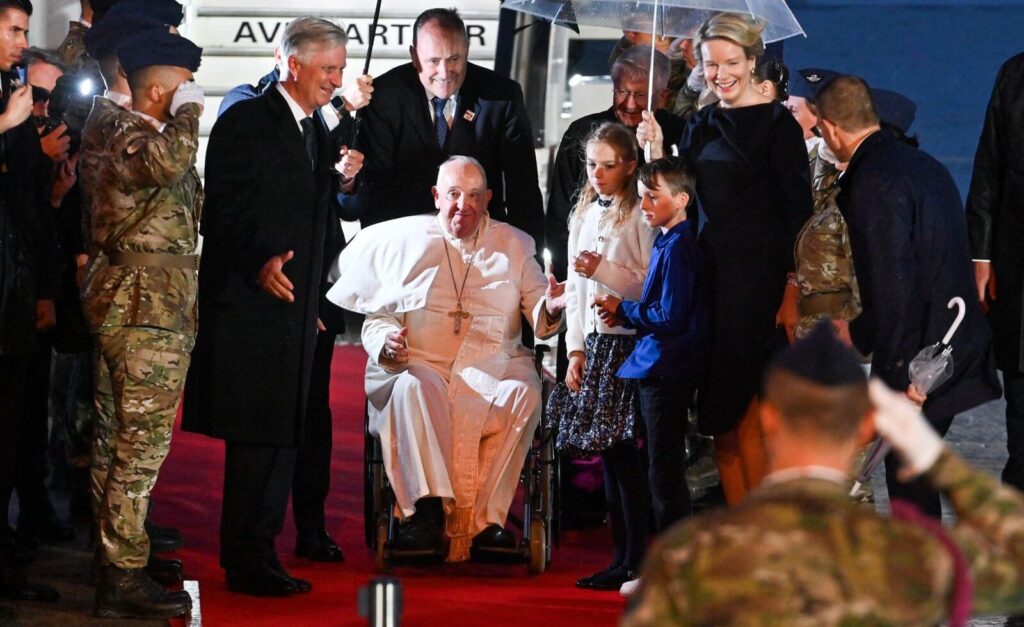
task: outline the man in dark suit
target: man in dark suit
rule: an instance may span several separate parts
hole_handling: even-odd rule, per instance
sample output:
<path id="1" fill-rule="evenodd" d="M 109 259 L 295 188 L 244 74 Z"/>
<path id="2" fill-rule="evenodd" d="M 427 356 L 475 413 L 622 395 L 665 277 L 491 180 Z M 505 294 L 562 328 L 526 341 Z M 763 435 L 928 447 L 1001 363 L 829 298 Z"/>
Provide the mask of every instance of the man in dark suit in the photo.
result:
<path id="1" fill-rule="evenodd" d="M 837 77 L 820 91 L 814 102 L 821 134 L 840 162 L 849 162 L 836 200 L 846 221 L 864 311 L 850 323 L 836 323 L 863 355 L 872 354 L 872 374 L 921 405 L 932 426 L 944 436 L 955 415 L 998 397 L 1000 388 L 995 369 L 990 332 L 977 303 L 963 211 L 959 193 L 949 172 L 935 159 L 904 142 L 895 131 L 881 129 L 868 85 L 855 76 Z M 924 395 L 912 385 L 908 365 L 921 349 L 941 340 L 956 316 L 946 305 L 954 295 L 966 300 L 966 316 L 952 340 L 955 369 L 951 379 Z M 910 500 L 934 518 L 942 516 L 938 494 L 919 480 L 904 484 L 896 478 L 897 460 L 891 455 L 885 460 L 889 496 Z"/>
<path id="2" fill-rule="evenodd" d="M 1006 403 L 1006 419 L 1009 458 L 1002 474 L 1003 481 L 1024 491 L 1024 342 L 1024 316 L 1022 312 L 1022 293 L 1024 289 L 1024 248 L 1021 244 L 1021 236 L 1024 232 L 1024 142 L 1019 141 L 1024 135 L 1024 54 L 1018 54 L 1005 63 L 998 74 L 988 108 L 975 159 L 973 174 L 967 201 L 967 220 L 976 277 L 977 298 L 987 314 L 993 330 L 997 365 L 1003 372 Z"/>
<path id="3" fill-rule="evenodd" d="M 326 530 L 325 504 L 330 485 L 330 467 L 333 437 L 333 418 L 330 407 L 331 364 L 337 335 L 345 331 L 343 311 L 324 298 L 329 286 L 325 276 L 320 288 L 320 320 L 326 328 L 317 334 L 304 427 L 304 437 L 297 453 L 292 489 L 292 511 L 297 533 L 295 555 L 315 561 L 340 562 L 344 560 L 343 552 Z M 315 114 L 329 131 L 330 142 L 339 149 L 348 141 L 352 132 L 352 119 L 349 113 L 365 106 L 370 100 L 373 89 L 371 76 L 363 75 L 343 89 L 340 104 L 345 110 L 335 108 L 335 100 L 319 109 Z M 218 118 L 235 104 L 262 94 L 276 85 L 280 78 L 280 69 L 276 65 L 273 70 L 259 79 L 255 85 L 244 84 L 234 87 L 223 97 L 218 113 Z M 327 274 L 332 261 L 346 244 L 337 214 L 332 216 L 329 220 L 325 247 L 323 274 Z M 275 63 L 281 64 L 280 48 L 275 51 Z"/>
<path id="4" fill-rule="evenodd" d="M 465 25 L 455 9 L 431 9 L 419 15 L 413 26 L 412 62 L 398 67 L 375 79 L 373 101 L 367 108 L 360 145 L 366 151 L 366 166 L 361 187 L 351 210 L 359 214 L 363 226 L 400 217 L 436 211 L 431 193 L 439 165 L 452 155 L 474 156 L 483 165 L 494 195 L 488 207 L 489 215 L 517 227 L 533 236 L 539 252 L 543 245 L 543 212 L 532 133 L 520 85 L 489 70 L 467 62 L 469 43 Z"/>
<path id="5" fill-rule="evenodd" d="M 274 541 L 282 526 L 298 448 L 303 439 L 304 421 L 318 331 L 325 330 L 318 316 L 326 250 L 337 246 L 337 194 L 352 192 L 363 155 L 332 145 L 321 116 L 314 115 L 340 86 L 346 55 L 344 31 L 330 21 L 309 17 L 291 21 L 283 37 L 280 81 L 260 95 L 232 106 L 214 125 L 207 154 L 207 193 L 201 228 L 204 240 L 199 289 L 200 325 L 185 401 L 184 428 L 226 440 L 224 499 L 221 526 L 221 561 L 231 591 L 264 596 L 278 596 L 311 590 L 308 582 L 290 577 L 277 560 Z"/>

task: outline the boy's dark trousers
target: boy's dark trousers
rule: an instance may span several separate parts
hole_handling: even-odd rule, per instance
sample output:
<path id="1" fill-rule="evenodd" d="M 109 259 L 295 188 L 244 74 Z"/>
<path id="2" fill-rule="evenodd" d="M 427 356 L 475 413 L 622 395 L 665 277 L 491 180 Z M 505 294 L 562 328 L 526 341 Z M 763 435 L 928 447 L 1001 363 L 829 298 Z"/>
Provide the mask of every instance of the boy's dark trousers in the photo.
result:
<path id="1" fill-rule="evenodd" d="M 648 472 L 655 523 L 658 532 L 662 532 L 674 523 L 691 513 L 690 497 L 684 474 L 685 464 L 685 441 L 687 429 L 687 411 L 692 401 L 694 388 L 673 378 L 661 377 L 648 377 L 638 380 L 637 399 L 646 430 L 647 450 L 649 463 Z"/>

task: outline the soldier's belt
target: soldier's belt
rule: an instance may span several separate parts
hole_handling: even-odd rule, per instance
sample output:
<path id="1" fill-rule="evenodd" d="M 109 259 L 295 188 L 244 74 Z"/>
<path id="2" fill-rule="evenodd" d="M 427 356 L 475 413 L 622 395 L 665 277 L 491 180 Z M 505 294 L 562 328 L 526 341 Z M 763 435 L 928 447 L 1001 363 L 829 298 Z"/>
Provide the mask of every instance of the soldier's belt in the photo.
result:
<path id="1" fill-rule="evenodd" d="M 842 311 L 852 300 L 852 292 L 848 290 L 838 292 L 822 293 L 801 296 L 798 303 L 798 311 L 803 316 L 807 316 L 823 314 L 833 315 Z"/>
<path id="2" fill-rule="evenodd" d="M 115 266 L 140 266 L 199 270 L 199 255 L 180 255 L 160 253 L 150 253 L 115 251 L 108 254 L 110 265 Z"/>

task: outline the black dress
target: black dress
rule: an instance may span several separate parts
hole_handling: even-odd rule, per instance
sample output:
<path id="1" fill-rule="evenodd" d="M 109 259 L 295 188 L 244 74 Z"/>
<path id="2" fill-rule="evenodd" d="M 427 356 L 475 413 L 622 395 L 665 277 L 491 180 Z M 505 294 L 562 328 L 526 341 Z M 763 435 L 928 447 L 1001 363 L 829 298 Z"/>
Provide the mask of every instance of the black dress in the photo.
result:
<path id="1" fill-rule="evenodd" d="M 775 317 L 782 300 L 787 273 L 793 269 L 792 251 L 797 234 L 812 212 L 812 199 L 808 158 L 800 127 L 790 113 L 779 102 L 732 109 L 708 107 L 692 116 L 680 142 L 679 153 L 696 166 L 698 203 L 707 221 L 699 240 L 708 265 L 711 305 L 711 352 L 704 382 L 699 391 L 699 430 L 706 435 L 722 434 L 734 428 L 757 392 L 768 355 L 786 343 L 784 331 L 775 327 Z"/>

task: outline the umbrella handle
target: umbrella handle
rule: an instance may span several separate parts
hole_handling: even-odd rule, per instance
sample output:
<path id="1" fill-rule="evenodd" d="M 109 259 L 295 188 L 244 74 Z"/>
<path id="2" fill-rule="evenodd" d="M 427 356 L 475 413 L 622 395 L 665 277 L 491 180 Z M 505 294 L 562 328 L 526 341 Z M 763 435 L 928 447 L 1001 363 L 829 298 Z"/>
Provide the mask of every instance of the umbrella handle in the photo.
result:
<path id="1" fill-rule="evenodd" d="M 952 337 L 955 333 L 962 322 L 966 312 L 965 300 L 960 296 L 956 296 L 951 298 L 947 305 L 948 310 L 956 306 L 958 310 L 956 318 L 945 335 L 942 340 L 942 345 L 948 345 Z"/>

